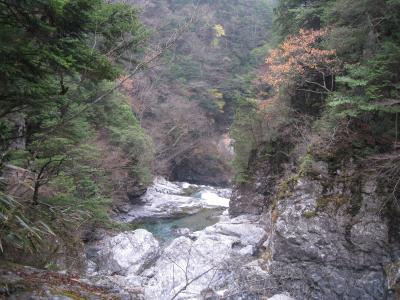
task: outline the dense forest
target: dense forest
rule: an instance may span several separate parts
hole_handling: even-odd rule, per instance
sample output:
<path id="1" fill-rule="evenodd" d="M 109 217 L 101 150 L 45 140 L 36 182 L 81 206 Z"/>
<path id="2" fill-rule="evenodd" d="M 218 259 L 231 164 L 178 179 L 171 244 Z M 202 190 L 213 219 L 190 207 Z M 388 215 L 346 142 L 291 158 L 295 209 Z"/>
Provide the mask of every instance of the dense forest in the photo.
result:
<path id="1" fill-rule="evenodd" d="M 372 172 L 383 172 L 382 180 L 394 180 L 387 183 L 394 188 L 398 175 L 396 171 L 398 133 L 399 57 L 399 37 L 397 31 L 399 24 L 399 4 L 395 1 L 315 1 L 304 3 L 300 1 L 279 1 L 275 9 L 275 32 L 281 41 L 270 52 L 260 73 L 259 84 L 263 90 L 254 102 L 250 99 L 239 110 L 234 128 L 237 138 L 236 150 L 238 163 L 242 165 L 240 178 L 245 176 L 249 152 L 264 143 L 268 151 L 279 156 L 278 149 L 287 149 L 309 164 L 314 156 L 343 163 L 342 159 L 353 159 L 358 163 L 373 167 Z M 240 144 L 240 135 L 253 136 L 253 145 L 249 147 L 247 138 Z M 308 146 L 306 152 L 293 148 L 302 143 Z M 368 158 L 374 162 L 365 163 Z"/>
<path id="2" fill-rule="evenodd" d="M 138 12 L 134 7 L 122 4 L 107 4 L 102 1 L 1 1 L 1 8 L 1 160 L 2 180 L 1 203 L 1 253 L 13 253 L 22 258 L 17 250 L 40 251 L 40 247 L 58 247 L 48 240 L 65 239 L 69 241 L 63 244 L 73 246 L 70 241 L 77 238 L 75 230 L 83 222 L 97 222 L 105 225 L 110 222 L 107 211 L 112 194 L 124 187 L 117 186 L 117 180 L 109 181 L 110 176 L 115 176 L 102 158 L 109 151 L 120 151 L 124 161 L 119 162 L 120 173 L 131 173 L 132 181 L 150 182 L 151 141 L 141 128 L 131 109 L 126 97 L 117 90 L 118 82 L 125 74 L 123 64 L 129 63 L 133 69 L 149 32 L 138 20 Z M 107 136 L 107 144 L 101 145 L 98 141 L 100 136 Z M 40 264 L 46 263 L 46 254 L 43 254 Z M 119 174 L 123 181 L 127 174 Z"/>
<path id="3" fill-rule="evenodd" d="M 129 92 L 132 98 L 134 110 L 137 114 L 142 125 L 153 139 L 155 146 L 155 158 L 153 166 L 156 171 L 174 180 L 179 180 L 220 185 L 229 183 L 232 173 L 230 163 L 232 154 L 223 143 L 227 138 L 227 134 L 234 115 L 235 108 L 240 98 L 251 95 L 250 85 L 255 76 L 255 71 L 262 63 L 266 52 L 272 24 L 272 8 L 268 1 L 253 0 L 253 1 L 237 1 L 233 4 L 229 1 L 197 1 L 195 7 L 191 1 L 134 1 L 144 12 L 141 20 L 151 28 L 155 28 L 152 37 L 154 42 L 168 38 L 176 27 L 194 12 L 193 24 L 164 56 L 157 66 L 135 77 L 135 83 Z"/>
<path id="4" fill-rule="evenodd" d="M 230 218 L 249 214 L 258 216 L 265 236 L 252 246 L 251 256 L 265 273 L 232 266 L 236 256 L 231 254 L 225 283 L 211 276 L 209 284 L 201 288 L 201 297 L 179 298 L 192 284 L 211 270 L 196 274 L 189 280 L 185 270 L 186 285 L 180 288 L 173 285 L 163 296 L 147 289 L 158 275 L 135 274 L 148 280 L 140 284 L 146 291 L 142 299 L 265 299 L 279 293 L 288 292 L 297 299 L 396 299 L 400 294 L 399 266 L 400 216 L 400 0 L 394 0 L 199 0 L 138 0 L 120 1 L 86 0 L 0 0 L 0 280 L 4 271 L 24 265 L 47 271 L 60 271 L 84 277 L 88 263 L 87 246 L 100 236 L 142 230 L 139 222 L 121 222 L 121 215 L 138 208 L 146 192 L 161 191 L 150 187 L 162 176 L 172 181 L 185 181 L 195 184 L 177 192 L 166 183 L 165 194 L 196 197 L 204 184 L 234 188 L 229 205 Z M 242 248 L 255 230 L 251 220 L 240 239 L 229 244 L 230 249 Z M 84 286 L 86 292 L 100 299 L 115 299 L 96 286 Z M 22 288 L 0 282 L 0 298 L 6 298 Z M 51 274 L 47 283 L 77 284 Z M 341 292 L 338 278 L 345 278 L 348 291 Z M 200 235 L 189 236 L 187 242 L 196 241 Z M 120 270 L 106 276 L 122 276 Z M 212 297 L 203 296 L 212 289 Z M 226 292 L 221 298 L 218 289 Z"/>

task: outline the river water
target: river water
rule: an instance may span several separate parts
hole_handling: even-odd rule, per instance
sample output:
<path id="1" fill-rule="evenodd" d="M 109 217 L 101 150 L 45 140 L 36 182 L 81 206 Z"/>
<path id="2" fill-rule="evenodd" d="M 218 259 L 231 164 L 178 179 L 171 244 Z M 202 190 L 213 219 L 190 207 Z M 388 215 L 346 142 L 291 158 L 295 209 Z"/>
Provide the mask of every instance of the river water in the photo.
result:
<path id="1" fill-rule="evenodd" d="M 227 214 L 227 210 L 232 189 L 190 184 L 185 182 L 170 182 L 163 178 L 157 177 L 152 185 L 141 199 L 138 204 L 131 205 L 128 213 L 118 216 L 118 221 L 127 222 L 136 225 L 135 228 L 142 228 L 148 230 L 158 239 L 162 245 L 181 235 L 184 230 L 192 232 L 201 230 L 218 222 L 220 216 Z"/>
<path id="2" fill-rule="evenodd" d="M 166 218 L 150 220 L 141 222 L 137 224 L 137 227 L 145 229 L 152 233 L 156 239 L 160 242 L 161 245 L 165 245 L 182 234 L 183 230 L 181 229 L 188 229 L 188 232 L 192 232 L 201 230 L 218 222 L 219 218 L 224 212 L 225 208 L 216 208 L 212 209 L 204 209 L 199 212 L 194 214 L 181 217 L 171 218 Z"/>

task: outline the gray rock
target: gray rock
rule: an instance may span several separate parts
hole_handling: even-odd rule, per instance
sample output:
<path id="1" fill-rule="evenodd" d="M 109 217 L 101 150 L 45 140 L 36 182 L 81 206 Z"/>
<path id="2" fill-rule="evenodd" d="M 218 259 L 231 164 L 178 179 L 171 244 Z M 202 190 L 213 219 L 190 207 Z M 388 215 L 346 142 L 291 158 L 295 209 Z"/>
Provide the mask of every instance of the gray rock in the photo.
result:
<path id="1" fill-rule="evenodd" d="M 98 252 L 95 261 L 97 264 L 99 273 L 105 274 L 138 275 L 146 268 L 153 263 L 158 256 L 159 252 L 159 243 L 153 236 L 151 233 L 143 229 L 139 229 L 134 231 L 121 233 L 113 237 L 108 237 L 99 243 L 100 250 Z"/>
<path id="2" fill-rule="evenodd" d="M 237 216 L 243 214 L 261 214 L 265 205 L 265 200 L 264 202 L 265 196 L 260 193 L 254 192 L 252 188 L 244 187 L 234 189 L 232 195 L 229 209 L 229 213 L 233 216 Z"/>
<path id="3" fill-rule="evenodd" d="M 239 250 L 239 254 L 242 256 L 250 256 L 254 255 L 255 251 L 254 246 L 250 245 L 248 245 Z"/>
<path id="4" fill-rule="evenodd" d="M 133 182 L 127 184 L 127 186 L 126 190 L 127 196 L 130 202 L 134 204 L 141 203 L 141 199 L 140 197 L 146 193 L 147 189 L 147 187 L 143 185 L 137 183 L 133 181 Z"/>
<path id="5" fill-rule="evenodd" d="M 397 261 L 392 263 L 386 266 L 385 270 L 386 272 L 388 283 L 388 287 L 393 290 L 399 290 L 400 288 L 400 260 Z"/>
<path id="6" fill-rule="evenodd" d="M 268 163 L 265 162 L 265 158 L 263 153 L 256 150 L 253 150 L 250 154 L 249 162 L 248 163 L 249 173 L 253 175 L 246 182 L 234 187 L 231 198 L 229 210 L 230 215 L 235 216 L 243 214 L 259 214 L 266 213 L 275 193 L 276 182 L 282 177 L 281 171 L 283 171 L 281 166 L 282 160 L 277 157 Z"/>
<path id="7" fill-rule="evenodd" d="M 263 259 L 260 266 L 268 271 L 264 274 L 257 275 L 265 291 L 265 295 L 270 296 L 287 291 L 297 299 L 393 299 L 384 269 L 393 262 L 394 249 L 399 249 L 399 241 L 391 240 L 388 222 L 379 212 L 383 201 L 376 193 L 376 185 L 370 182 L 363 186 L 357 205 L 357 210 L 354 210 L 354 202 L 344 199 L 335 201 L 336 194 L 326 196 L 320 182 L 306 179 L 300 179 L 295 187 L 290 197 L 277 201 L 276 209 L 277 218 L 270 228 L 271 233 L 262 246 L 266 248 L 261 255 Z M 249 274 L 254 274 L 254 270 L 244 270 Z M 354 192 L 347 194 L 354 197 Z"/>
<path id="8" fill-rule="evenodd" d="M 311 166 L 311 170 L 314 174 L 318 174 L 318 176 L 327 178 L 326 177 L 328 176 L 328 165 L 326 162 L 320 161 L 312 161 Z"/>

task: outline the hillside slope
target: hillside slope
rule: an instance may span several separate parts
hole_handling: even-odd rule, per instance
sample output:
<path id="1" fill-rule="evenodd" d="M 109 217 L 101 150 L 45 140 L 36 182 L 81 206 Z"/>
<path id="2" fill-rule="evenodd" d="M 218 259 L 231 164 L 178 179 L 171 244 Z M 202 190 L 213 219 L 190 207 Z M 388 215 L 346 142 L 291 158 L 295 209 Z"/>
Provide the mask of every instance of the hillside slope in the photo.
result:
<path id="1" fill-rule="evenodd" d="M 400 18 L 399 1 L 350 1 L 342 0 L 320 1 L 296 1 L 282 0 L 277 3 L 275 30 L 279 33 L 280 41 L 269 53 L 261 71 L 260 84 L 266 92 L 256 99 L 244 99 L 236 115 L 232 130 L 235 140 L 236 163 L 238 167 L 236 177 L 237 184 L 230 205 L 230 215 L 261 214 L 269 220 L 266 229 L 269 233 L 267 240 L 260 249 L 258 264 L 262 271 L 243 275 L 255 278 L 254 282 L 241 287 L 249 289 L 249 294 L 255 296 L 286 292 L 297 299 L 396 299 L 400 297 L 399 264 L 400 260 L 399 157 L 398 138 L 400 38 L 397 31 Z"/>
<path id="2" fill-rule="evenodd" d="M 268 1 L 263 0 L 241 1 L 198 1 L 195 6 L 192 1 L 134 1 L 143 11 L 142 18 L 143 22 L 153 28 L 152 43 L 159 44 L 169 39 L 175 27 L 184 24 L 191 17 L 195 18 L 189 28 L 177 41 L 174 47 L 167 53 L 159 64 L 136 79 L 131 89 L 132 104 L 143 126 L 154 140 L 156 151 L 154 171 L 173 180 L 184 180 L 197 183 L 222 185 L 229 182 L 232 173 L 229 163 L 232 157 L 232 151 L 227 140 L 227 133 L 232 120 L 237 100 L 244 95 L 250 95 L 249 83 L 253 77 L 252 73 L 259 67 L 266 52 L 265 44 L 269 37 L 272 21 L 272 7 Z"/>

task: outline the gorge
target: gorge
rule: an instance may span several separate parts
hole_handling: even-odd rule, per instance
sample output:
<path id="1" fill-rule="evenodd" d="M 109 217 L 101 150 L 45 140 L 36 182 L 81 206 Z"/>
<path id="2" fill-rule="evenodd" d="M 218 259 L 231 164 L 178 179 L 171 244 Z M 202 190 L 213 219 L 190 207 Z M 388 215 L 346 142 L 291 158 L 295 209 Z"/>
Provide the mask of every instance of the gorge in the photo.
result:
<path id="1" fill-rule="evenodd" d="M 144 300 L 202 299 L 217 300 L 400 299 L 400 144 L 398 140 L 400 103 L 400 1 L 394 0 L 138 0 L 115 1 L 95 0 L 0 0 L 0 299 L 63 300 L 101 299 Z"/>

